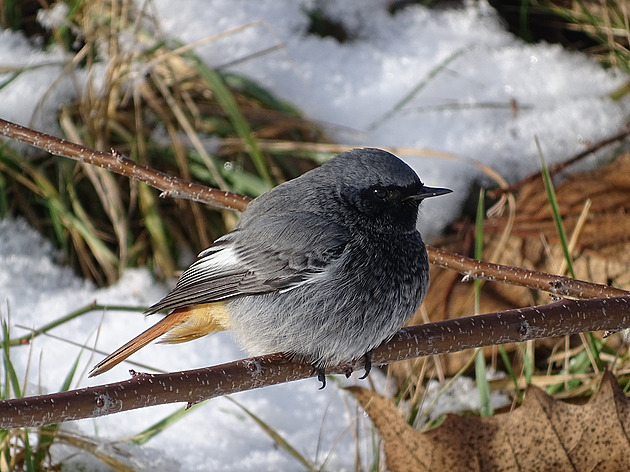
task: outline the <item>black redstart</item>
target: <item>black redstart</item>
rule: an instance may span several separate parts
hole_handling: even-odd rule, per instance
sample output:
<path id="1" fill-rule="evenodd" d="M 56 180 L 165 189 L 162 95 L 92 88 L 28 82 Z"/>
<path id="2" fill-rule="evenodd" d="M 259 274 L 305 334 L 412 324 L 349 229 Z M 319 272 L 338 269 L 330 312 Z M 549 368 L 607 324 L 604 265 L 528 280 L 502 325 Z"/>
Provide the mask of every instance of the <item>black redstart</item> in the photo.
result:
<path id="1" fill-rule="evenodd" d="M 429 283 L 429 268 L 425 246 L 416 227 L 419 205 L 423 199 L 449 193 L 450 189 L 425 187 L 413 170 L 396 156 L 379 149 L 365 148 L 342 153 L 320 167 L 272 189 L 251 202 L 233 231 L 216 240 L 182 275 L 173 291 L 149 309 L 148 314 L 170 311 L 167 316 L 96 365 L 89 376 L 105 372 L 156 338 L 168 332 L 163 342 L 174 343 L 189 341 L 216 331 L 232 330 L 240 344 L 252 354 L 282 352 L 313 365 L 325 386 L 325 368 L 365 356 L 365 377 L 370 372 L 370 351 L 391 337 L 416 311 L 424 299 Z"/>

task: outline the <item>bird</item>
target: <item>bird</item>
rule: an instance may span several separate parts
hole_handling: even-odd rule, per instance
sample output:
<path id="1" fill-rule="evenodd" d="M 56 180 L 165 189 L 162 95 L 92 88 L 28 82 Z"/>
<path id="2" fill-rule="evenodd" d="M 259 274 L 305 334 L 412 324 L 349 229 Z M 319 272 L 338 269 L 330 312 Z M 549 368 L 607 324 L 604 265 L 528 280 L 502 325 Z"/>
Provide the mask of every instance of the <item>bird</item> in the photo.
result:
<path id="1" fill-rule="evenodd" d="M 146 314 L 167 313 L 161 320 L 105 358 L 91 370 L 90 377 L 102 374 L 157 338 L 166 343 L 183 343 L 217 331 L 231 330 L 244 350 L 254 355 L 282 352 L 295 360 L 311 364 L 324 389 L 326 367 L 365 358 L 365 379 L 371 370 L 371 351 L 383 342 L 389 340 L 413 315 L 424 300 L 429 284 L 429 268 L 426 248 L 417 226 L 419 207 L 424 199 L 450 193 L 451 189 L 426 187 L 412 168 L 393 154 L 377 148 L 357 148 L 337 155 L 322 165 L 268 191 L 250 202 L 233 230 L 213 242 L 181 276 L 174 289 L 147 310 Z"/>

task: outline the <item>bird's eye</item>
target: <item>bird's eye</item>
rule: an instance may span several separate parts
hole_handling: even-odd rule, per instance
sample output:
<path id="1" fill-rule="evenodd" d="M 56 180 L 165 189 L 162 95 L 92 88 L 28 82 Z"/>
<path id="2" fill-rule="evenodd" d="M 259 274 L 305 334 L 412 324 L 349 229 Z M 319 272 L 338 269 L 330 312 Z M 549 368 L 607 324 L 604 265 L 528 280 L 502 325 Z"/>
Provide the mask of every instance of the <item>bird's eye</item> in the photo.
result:
<path id="1" fill-rule="evenodd" d="M 379 199 L 383 200 L 387 198 L 389 194 L 389 193 L 386 189 L 379 187 L 374 189 L 374 195 Z"/>

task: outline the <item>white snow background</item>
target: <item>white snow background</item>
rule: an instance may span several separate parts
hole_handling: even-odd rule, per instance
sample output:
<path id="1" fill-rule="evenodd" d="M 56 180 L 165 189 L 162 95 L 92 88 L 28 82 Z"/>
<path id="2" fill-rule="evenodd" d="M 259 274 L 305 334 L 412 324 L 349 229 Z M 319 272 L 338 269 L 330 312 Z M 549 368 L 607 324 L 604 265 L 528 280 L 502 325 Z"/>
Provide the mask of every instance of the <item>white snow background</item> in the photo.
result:
<path id="1" fill-rule="evenodd" d="M 329 135 L 349 147 L 367 146 L 427 148 L 480 160 L 512 181 L 540 167 L 534 139 L 537 135 L 548 163 L 572 156 L 594 141 L 618 132 L 627 116 L 629 102 L 614 102 L 606 96 L 627 79 L 623 74 L 604 70 L 590 58 L 547 44 L 528 45 L 509 34 L 486 2 L 467 2 L 461 9 L 437 11 L 414 5 L 391 17 L 385 10 L 386 0 L 317 2 L 348 27 L 354 39 L 340 45 L 336 40 L 308 35 L 305 8 L 314 2 L 287 0 L 185 0 L 177 2 L 156 0 L 152 2 L 164 36 L 190 43 L 245 25 L 249 26 L 198 47 L 195 51 L 212 67 L 237 62 L 226 69 L 249 76 L 326 128 Z M 117 285 L 99 290 L 56 263 L 52 248 L 21 220 L 0 220 L 0 317 L 9 317 L 13 336 L 26 333 L 15 325 L 38 327 L 89 303 L 149 305 L 165 294 L 168 288 L 156 283 L 146 269 L 129 270 Z M 234 404 L 225 399 L 214 399 L 141 447 L 120 446 L 136 470 L 257 470 L 304 470 L 302 466 L 281 449 Z M 278 431 L 308 459 L 330 470 L 354 470 L 355 421 L 361 421 L 359 442 L 364 467 L 370 465 L 373 452 L 370 425 L 346 394 L 331 382 L 325 390 L 313 379 L 240 394 L 233 396 Z M 63 52 L 41 50 L 17 33 L 0 30 L 0 67 L 48 64 L 20 75 L 0 91 L 0 117 L 55 134 L 56 109 L 73 96 L 74 87 L 63 75 Z M 87 372 L 101 357 L 52 337 L 38 337 L 31 346 L 11 349 L 19 377 L 23 378 L 30 361 L 28 394 L 56 392 L 79 353 L 81 374 L 72 386 L 81 387 L 127 379 L 125 364 L 95 379 L 86 379 Z M 424 235 L 433 235 L 456 216 L 472 182 L 484 177 L 471 164 L 418 156 L 402 155 L 428 185 L 451 187 L 455 194 L 425 203 L 419 224 Z M 233 343 L 229 334 L 224 333 L 179 346 L 151 345 L 131 358 L 169 372 L 231 361 L 246 356 Z M 100 323 L 98 349 L 109 352 L 153 323 L 137 313 L 108 311 L 84 316 L 50 333 L 77 343 L 92 345 Z M 71 423 L 64 427 L 103 439 L 104 443 L 133 435 L 181 406 L 169 405 Z M 107 468 L 80 455 L 65 464 L 88 465 L 89 469 Z M 418 86 L 418 92 L 390 117 L 383 119 Z M 237 61 L 272 46 L 280 46 L 273 51 L 241 62 Z M 382 389 L 387 383 L 375 372 L 371 376 Z M 57 458 L 73 451 L 56 449 Z M 0 84 L 10 76 L 2 73 Z"/>

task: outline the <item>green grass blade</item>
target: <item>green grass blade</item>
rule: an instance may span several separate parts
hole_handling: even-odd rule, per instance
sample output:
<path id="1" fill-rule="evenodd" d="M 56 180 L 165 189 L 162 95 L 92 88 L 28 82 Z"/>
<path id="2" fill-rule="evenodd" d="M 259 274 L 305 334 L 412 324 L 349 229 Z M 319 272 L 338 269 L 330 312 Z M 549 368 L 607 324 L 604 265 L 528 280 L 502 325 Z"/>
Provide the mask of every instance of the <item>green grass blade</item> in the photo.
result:
<path id="1" fill-rule="evenodd" d="M 485 209 L 485 194 L 484 189 L 480 189 L 478 203 L 476 212 L 475 233 L 475 258 L 478 260 L 482 260 L 483 256 L 483 225 Z M 480 302 L 482 282 L 480 279 L 474 279 L 475 301 L 474 311 L 475 315 L 480 313 Z"/>
<path id="2" fill-rule="evenodd" d="M 206 402 L 200 402 L 202 403 L 195 404 L 188 408 L 182 408 L 167 416 L 132 437 L 127 439 L 127 442 L 136 445 L 142 445 L 165 430 L 170 426 L 186 416 L 194 410 Z"/>
<path id="3" fill-rule="evenodd" d="M 23 73 L 35 70 L 52 66 L 54 67 L 59 66 L 64 64 L 60 62 L 48 61 L 50 62 L 45 62 L 26 66 L 14 67 L 0 67 L 0 74 L 8 74 L 8 77 L 2 82 L 0 82 L 0 90 L 12 83 L 16 79 Z"/>
<path id="4" fill-rule="evenodd" d="M 563 369 L 562 373 L 567 375 L 574 374 L 587 374 L 592 371 L 592 365 L 591 358 L 585 349 L 571 359 L 568 369 Z M 601 371 L 604 371 L 604 366 L 599 367 L 602 362 L 600 356 L 602 350 L 606 347 L 604 340 L 595 338 L 592 333 L 588 333 L 590 340 L 589 346 L 592 355 Z M 581 380 L 576 378 L 571 380 L 566 384 L 562 382 L 550 385 L 547 387 L 546 391 L 550 396 L 560 392 L 565 391 L 565 387 L 569 391 L 576 388 L 581 384 Z M 613 350 L 609 350 L 608 355 L 615 355 Z"/>
<path id="5" fill-rule="evenodd" d="M 287 102 L 280 100 L 272 94 L 266 89 L 262 87 L 255 82 L 242 75 L 229 72 L 220 72 L 221 76 L 227 85 L 233 90 L 237 90 L 245 95 L 253 98 L 260 102 L 264 107 L 299 117 L 300 115 L 297 109 Z"/>
<path id="6" fill-rule="evenodd" d="M 141 183 L 138 186 L 138 190 L 140 205 L 144 218 L 145 226 L 148 232 L 152 242 L 153 256 L 156 266 L 164 273 L 171 274 L 177 269 L 177 263 L 173 258 L 169 246 L 169 241 L 162 217 L 159 213 L 154 194 L 148 185 Z"/>
<path id="7" fill-rule="evenodd" d="M 604 341 L 600 339 L 596 338 L 592 332 L 585 333 L 589 340 L 589 347 L 593 356 L 597 368 L 601 373 L 606 369 L 603 362 L 601 358 L 601 352 Z"/>
<path id="8" fill-rule="evenodd" d="M 91 303 L 74 311 L 48 323 L 38 328 L 32 330 L 26 335 L 13 339 L 9 341 L 11 346 L 27 344 L 29 342 L 34 338 L 68 322 L 85 314 L 94 311 L 101 310 L 124 311 L 129 311 L 142 312 L 146 311 L 146 307 L 119 306 L 115 305 L 100 305 L 95 303 Z"/>
<path id="9" fill-rule="evenodd" d="M 42 470 L 44 462 L 49 455 L 50 449 L 55 439 L 59 428 L 59 424 L 51 424 L 38 428 L 38 442 L 33 459 L 35 464 L 37 465 L 37 470 Z M 80 361 L 80 354 L 79 354 L 72 365 L 61 386 L 60 391 L 64 392 L 69 390 L 72 380 L 74 377 Z"/>
<path id="10" fill-rule="evenodd" d="M 519 386 L 518 379 L 515 373 L 512 362 L 508 354 L 503 345 L 499 345 L 498 347 L 500 355 L 503 361 L 505 370 L 506 370 L 509 377 L 512 381 L 515 388 L 515 392 L 521 402 L 523 401 L 523 393 Z"/>
<path id="11" fill-rule="evenodd" d="M 234 163 L 230 163 L 230 165 L 222 166 L 218 169 L 221 175 L 229 186 L 231 191 L 242 194 L 255 197 L 260 195 L 270 189 L 269 184 L 262 179 L 259 175 L 245 171 L 242 167 Z M 204 164 L 202 159 L 197 152 L 192 151 L 188 154 L 189 158 L 189 169 L 191 174 L 196 180 L 205 182 L 208 181 L 213 182 L 212 174 Z"/>
<path id="12" fill-rule="evenodd" d="M 18 71 L 20 72 L 15 72 L 9 76 L 6 80 L 1 83 L 0 84 L 0 90 L 2 90 L 2 89 L 10 84 L 21 75 L 22 71 Z"/>
<path id="13" fill-rule="evenodd" d="M 275 442 L 277 446 L 285 450 L 290 455 L 303 465 L 308 471 L 315 471 L 316 469 L 313 465 L 273 428 L 239 402 L 230 397 L 226 397 L 243 411 Z"/>
<path id="14" fill-rule="evenodd" d="M 470 49 L 470 47 L 466 46 L 455 51 L 449 56 L 430 71 L 428 75 L 421 80 L 417 85 L 400 100 L 395 104 L 393 108 L 388 111 L 383 115 L 373 122 L 367 127 L 368 131 L 371 131 L 377 128 L 390 119 L 397 113 L 423 89 L 427 86 L 428 83 L 451 63 Z"/>
<path id="15" fill-rule="evenodd" d="M 449 379 L 442 385 L 440 389 L 428 405 L 426 405 L 423 409 L 424 412 L 430 412 L 434 409 L 435 405 L 441 396 L 453 385 L 456 380 L 466 372 L 476 359 L 476 354 L 471 356 L 461 368 Z M 437 426 L 434 421 L 429 425 L 431 429 Z M 444 417 L 443 416 L 438 419 L 440 423 L 443 421 Z M 423 430 L 427 430 L 427 428 L 423 428 Z"/>
<path id="16" fill-rule="evenodd" d="M 264 180 L 268 183 L 270 187 L 274 185 L 270 175 L 262 152 L 257 143 L 250 126 L 245 118 L 232 94 L 219 73 L 204 64 L 199 58 L 192 54 L 187 54 L 192 60 L 201 76 L 208 82 L 216 96 L 217 100 L 221 107 L 226 113 L 240 138 L 247 144 L 252 160 L 257 171 Z"/>
<path id="17" fill-rule="evenodd" d="M 34 457 L 30 443 L 29 429 L 24 428 L 24 456 L 25 468 L 27 472 L 37 472 L 39 469 L 35 467 Z"/>
<path id="18" fill-rule="evenodd" d="M 45 204 L 47 205 L 50 213 L 56 215 L 63 222 L 63 227 L 75 229 L 91 250 L 93 255 L 101 264 L 106 271 L 109 266 L 113 271 L 117 264 L 118 260 L 116 256 L 96 234 L 95 230 L 92 226 L 79 202 L 78 198 L 72 198 L 72 204 L 75 214 L 66 206 L 58 192 L 49 180 L 38 170 L 24 162 L 20 164 L 23 169 L 29 173 L 33 181 L 37 186 L 43 195 Z M 69 185 L 67 188 L 73 191 L 73 187 Z M 83 215 L 82 219 L 74 215 Z"/>
<path id="19" fill-rule="evenodd" d="M 519 17 L 519 32 L 520 36 L 524 41 L 528 42 L 532 42 L 532 35 L 529 26 L 530 17 L 529 16 L 529 8 L 531 3 L 530 0 L 520 0 Z"/>
<path id="20" fill-rule="evenodd" d="M 69 390 L 72 380 L 73 379 L 80 361 L 80 352 L 79 354 L 75 360 L 64 380 L 64 381 L 61 386 L 60 391 L 60 392 L 64 392 L 68 390 Z"/>
<path id="21" fill-rule="evenodd" d="M 54 441 L 59 428 L 59 424 L 53 424 L 38 428 L 38 442 L 33 457 L 33 462 L 37 465 L 35 470 L 43 470 L 43 464 L 49 454 L 50 448 Z"/>
<path id="22" fill-rule="evenodd" d="M 475 373 L 477 388 L 480 400 L 480 414 L 483 416 L 492 416 L 494 412 L 491 402 L 490 393 L 490 388 L 487 376 L 486 363 L 483 349 L 476 349 L 475 364 Z M 483 257 L 483 225 L 485 210 L 485 193 L 482 188 L 479 193 L 478 205 L 477 205 L 475 230 L 476 234 L 475 241 L 475 258 L 480 261 Z M 480 306 L 481 290 L 482 284 L 480 279 L 474 279 L 474 305 L 475 314 L 480 314 Z"/>
<path id="23" fill-rule="evenodd" d="M 567 268 L 569 273 L 572 278 L 575 278 L 571 255 L 570 254 L 568 244 L 568 240 L 562 219 L 557 199 L 550 174 L 545 162 L 544 156 L 538 139 L 536 136 L 535 140 L 542 166 L 542 176 L 548 199 L 551 206 L 554 222 L 559 236 L 563 254 L 567 264 Z"/>
<path id="24" fill-rule="evenodd" d="M 12 387 L 14 396 L 18 398 L 22 397 L 22 393 L 19 381 L 17 375 L 10 358 L 10 332 L 8 323 L 3 320 L 1 324 L 3 333 L 3 361 L 5 369 L 5 387 L 4 398 L 10 398 L 13 396 L 10 389 Z"/>
<path id="25" fill-rule="evenodd" d="M 475 370 L 477 390 L 478 390 L 480 401 L 480 415 L 486 417 L 491 416 L 495 413 L 491 403 L 491 391 L 487 376 L 486 362 L 483 349 L 479 348 L 478 347 L 475 358 Z"/>
<path id="26" fill-rule="evenodd" d="M 552 210 L 553 217 L 559 237 L 564 257 L 567 264 L 567 269 L 571 277 L 575 278 L 575 274 L 569 247 L 566 231 L 563 223 L 552 180 L 544 159 L 539 140 L 535 138 L 536 145 L 538 150 L 542 165 L 542 175 L 547 194 Z M 591 333 L 588 333 L 590 342 L 589 345 L 595 364 L 600 371 L 604 371 L 604 364 L 600 357 L 600 345 Z M 565 388 L 565 384 L 557 384 L 546 389 L 550 395 Z M 579 381 L 571 381 L 568 385 L 572 388 L 579 385 Z M 583 368 L 588 369 L 591 364 L 590 359 L 587 358 L 589 364 Z"/>
<path id="27" fill-rule="evenodd" d="M 533 342 L 528 341 L 519 344 L 523 361 L 523 365 L 526 384 L 529 385 L 532 383 L 532 379 L 535 372 L 535 355 L 532 343 Z"/>
<path id="28" fill-rule="evenodd" d="M 8 214 L 9 210 L 9 206 L 8 187 L 7 180 L 1 172 L 0 175 L 0 217 L 3 218 Z"/>

